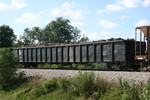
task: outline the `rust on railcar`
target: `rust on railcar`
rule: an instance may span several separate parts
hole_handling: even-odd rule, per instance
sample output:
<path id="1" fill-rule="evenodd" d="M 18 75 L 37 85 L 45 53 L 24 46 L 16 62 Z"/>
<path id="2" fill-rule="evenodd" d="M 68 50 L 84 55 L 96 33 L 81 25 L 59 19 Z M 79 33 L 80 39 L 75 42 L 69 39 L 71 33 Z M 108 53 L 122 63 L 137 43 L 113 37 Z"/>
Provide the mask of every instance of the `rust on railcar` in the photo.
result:
<path id="1" fill-rule="evenodd" d="M 150 62 L 150 26 L 139 26 L 141 27 L 136 27 L 135 32 L 135 59 L 139 60 L 148 59 Z M 146 48 L 148 49 L 145 51 L 145 55 L 143 55 L 141 54 L 142 46 L 142 32 L 144 35 L 144 42 L 147 41 Z M 137 30 L 140 30 L 140 53 L 138 56 L 137 53 Z"/>

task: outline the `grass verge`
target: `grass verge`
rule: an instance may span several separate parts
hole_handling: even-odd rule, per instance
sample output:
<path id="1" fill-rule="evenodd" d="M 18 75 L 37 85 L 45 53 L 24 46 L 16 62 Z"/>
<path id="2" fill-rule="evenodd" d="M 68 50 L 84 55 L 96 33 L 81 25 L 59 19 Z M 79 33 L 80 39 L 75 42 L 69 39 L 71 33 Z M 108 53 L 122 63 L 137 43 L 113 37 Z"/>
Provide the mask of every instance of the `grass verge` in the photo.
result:
<path id="1" fill-rule="evenodd" d="M 118 79 L 118 82 L 114 83 L 107 82 L 109 81 L 104 78 L 100 77 L 95 77 L 94 73 L 90 73 L 84 72 L 86 73 L 79 73 L 79 75 L 75 77 L 71 78 L 72 77 L 60 78 L 53 78 L 49 80 L 43 79 L 42 79 L 39 77 L 35 77 L 31 79 L 29 79 L 24 83 L 18 87 L 13 90 L 8 91 L 0 90 L 0 100 L 149 100 L 150 98 L 150 83 L 149 81 L 146 85 L 138 84 L 134 84 L 130 85 L 127 80 L 122 80 L 122 78 Z"/>

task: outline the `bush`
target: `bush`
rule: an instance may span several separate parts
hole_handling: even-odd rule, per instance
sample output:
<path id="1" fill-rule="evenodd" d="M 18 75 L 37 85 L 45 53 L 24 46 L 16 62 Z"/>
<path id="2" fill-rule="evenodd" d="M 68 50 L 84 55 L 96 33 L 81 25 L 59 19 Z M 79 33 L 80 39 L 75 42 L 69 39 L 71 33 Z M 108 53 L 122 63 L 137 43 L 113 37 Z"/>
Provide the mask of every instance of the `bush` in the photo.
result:
<path id="1" fill-rule="evenodd" d="M 61 68 L 61 65 L 59 64 L 55 64 L 51 65 L 51 68 Z"/>
<path id="2" fill-rule="evenodd" d="M 73 68 L 71 69 L 76 69 L 77 68 L 77 64 L 75 64 L 73 63 L 71 67 Z"/>
<path id="3" fill-rule="evenodd" d="M 0 85 L 2 89 L 10 88 L 8 87 L 12 85 L 12 81 L 13 79 L 16 75 L 16 69 L 17 71 L 16 67 L 17 63 L 17 59 L 14 55 L 14 54 L 10 49 L 6 48 L 1 48 L 0 51 Z"/>
<path id="4" fill-rule="evenodd" d="M 53 91 L 58 88 L 58 79 L 56 78 L 54 78 L 44 83 L 42 86 L 44 88 L 45 92 L 45 94 L 46 94 Z"/>
<path id="5" fill-rule="evenodd" d="M 41 86 L 39 86 L 36 88 L 31 91 L 33 92 L 31 92 L 33 97 L 36 98 L 44 94 L 45 94 L 44 88 L 40 85 Z"/>
<path id="6" fill-rule="evenodd" d="M 146 100 L 144 99 L 140 99 L 139 97 L 142 91 L 141 92 L 142 86 L 137 85 L 139 84 L 135 85 L 136 84 L 129 85 L 129 82 L 126 80 L 122 80 L 122 78 L 119 78 L 119 82 L 113 85 L 113 87 L 111 87 L 111 89 L 105 93 L 101 99 L 102 100 L 110 100 L 108 99 L 115 100 Z"/>
<path id="7" fill-rule="evenodd" d="M 143 92 L 140 97 L 141 100 L 150 100 L 150 82 L 148 82 L 143 89 Z"/>
<path id="8" fill-rule="evenodd" d="M 82 96 L 83 95 L 87 97 L 93 93 L 93 89 L 94 85 L 95 76 L 93 72 L 89 73 L 85 72 L 83 75 L 80 71 L 79 73 L 79 76 L 76 76 L 72 81 L 72 83 L 70 89 L 71 93 L 77 96 Z"/>
<path id="9" fill-rule="evenodd" d="M 107 88 L 108 88 L 112 85 L 108 82 L 109 81 L 102 77 L 97 77 L 95 82 L 95 86 L 97 89 L 97 91 L 101 92 L 105 92 Z"/>
<path id="10" fill-rule="evenodd" d="M 51 68 L 51 64 L 46 64 L 48 63 L 44 64 L 40 64 L 36 67 L 39 68 Z"/>
<path id="11" fill-rule="evenodd" d="M 85 69 L 85 66 L 81 64 L 79 64 L 78 66 L 77 64 L 77 69 L 82 70 L 80 69 Z"/>
<path id="12" fill-rule="evenodd" d="M 62 89 L 67 91 L 71 85 L 71 78 L 66 78 L 68 77 L 64 78 L 60 78 L 59 81 L 59 87 Z"/>
<path id="13" fill-rule="evenodd" d="M 32 94 L 34 98 L 35 96 L 35 98 L 41 96 L 41 95 L 45 95 L 58 89 L 59 87 L 58 83 L 58 79 L 57 78 L 53 78 L 47 81 L 41 85 L 40 85 L 36 88 L 32 90 Z"/>

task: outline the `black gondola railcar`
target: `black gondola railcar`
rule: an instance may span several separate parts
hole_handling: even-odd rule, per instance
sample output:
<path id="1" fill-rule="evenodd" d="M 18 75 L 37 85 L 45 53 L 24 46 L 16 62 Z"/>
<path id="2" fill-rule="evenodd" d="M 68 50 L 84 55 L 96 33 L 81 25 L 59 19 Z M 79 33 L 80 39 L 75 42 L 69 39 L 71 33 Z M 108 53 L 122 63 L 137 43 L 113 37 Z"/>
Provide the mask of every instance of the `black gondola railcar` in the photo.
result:
<path id="1" fill-rule="evenodd" d="M 80 63 L 100 63 L 104 62 L 107 63 L 107 64 L 110 69 L 110 65 L 116 64 L 120 66 L 121 69 L 124 63 L 128 63 L 128 67 L 133 64 L 135 56 L 134 49 L 135 51 L 135 41 L 133 40 L 114 40 L 112 41 L 103 41 L 87 43 L 66 44 L 62 45 L 56 45 L 37 47 L 28 47 L 16 48 L 12 48 L 13 51 L 15 51 L 15 55 L 18 56 L 19 56 L 19 63 L 32 65 L 37 64 L 46 63 L 61 64 Z M 142 42 L 142 47 L 143 47 L 141 51 L 142 55 L 145 51 L 145 44 L 146 43 Z M 137 53 L 139 53 L 139 47 L 137 47 Z M 137 44 L 139 43 L 138 41 Z"/>

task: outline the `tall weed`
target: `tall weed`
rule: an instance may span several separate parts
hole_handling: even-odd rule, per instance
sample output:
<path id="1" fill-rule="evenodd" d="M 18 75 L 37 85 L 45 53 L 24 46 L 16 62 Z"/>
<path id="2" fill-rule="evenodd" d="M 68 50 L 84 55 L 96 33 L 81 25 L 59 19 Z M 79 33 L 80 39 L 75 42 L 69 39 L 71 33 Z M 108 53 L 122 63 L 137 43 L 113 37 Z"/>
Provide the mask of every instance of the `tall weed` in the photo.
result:
<path id="1" fill-rule="evenodd" d="M 114 84 L 114 86 L 109 90 L 111 91 L 106 92 L 101 99 L 101 100 L 105 100 L 109 99 L 114 100 L 140 100 L 139 95 L 141 92 L 141 86 L 139 85 L 132 84 L 131 86 L 127 80 L 122 80 L 122 78 L 119 78 L 119 79 L 118 83 Z"/>
<path id="2" fill-rule="evenodd" d="M 47 81 L 41 85 L 40 84 L 37 88 L 33 89 L 32 93 L 33 95 L 33 97 L 38 97 L 42 95 L 45 95 L 53 91 L 58 89 L 58 82 L 57 78 L 53 78 Z"/>
<path id="3" fill-rule="evenodd" d="M 79 76 L 74 77 L 72 81 L 72 83 L 70 89 L 71 93 L 77 96 L 83 96 L 81 95 L 87 96 L 91 95 L 93 92 L 95 77 L 95 76 L 93 72 L 89 73 L 86 72 L 82 74 L 83 73 L 79 72 Z"/>
<path id="4" fill-rule="evenodd" d="M 150 100 L 150 82 L 148 82 L 143 89 L 143 93 L 140 95 L 140 99 L 143 100 Z"/>
<path id="5" fill-rule="evenodd" d="M 114 83 L 109 83 L 108 80 L 104 79 L 106 78 L 101 77 L 97 77 L 94 83 L 94 90 L 93 88 L 94 94 L 93 92 L 92 98 L 96 99 L 97 100 L 99 99 L 97 98 L 99 98 L 103 95 L 104 95 L 105 92 L 106 94 L 107 90 L 111 90 L 110 89 L 113 84 Z"/>
<path id="6" fill-rule="evenodd" d="M 59 82 L 57 83 L 59 83 L 59 87 L 64 90 L 67 91 L 71 85 L 72 80 L 70 79 L 72 78 L 67 77 L 65 78 L 59 78 Z"/>

